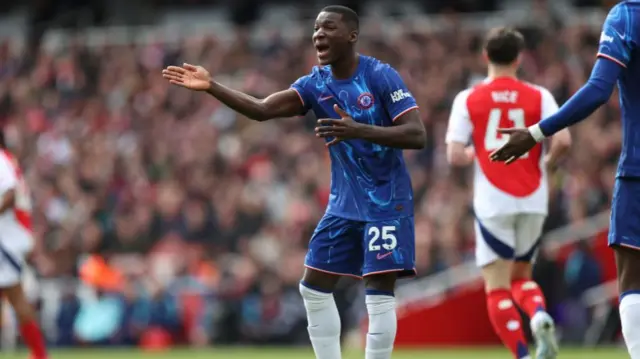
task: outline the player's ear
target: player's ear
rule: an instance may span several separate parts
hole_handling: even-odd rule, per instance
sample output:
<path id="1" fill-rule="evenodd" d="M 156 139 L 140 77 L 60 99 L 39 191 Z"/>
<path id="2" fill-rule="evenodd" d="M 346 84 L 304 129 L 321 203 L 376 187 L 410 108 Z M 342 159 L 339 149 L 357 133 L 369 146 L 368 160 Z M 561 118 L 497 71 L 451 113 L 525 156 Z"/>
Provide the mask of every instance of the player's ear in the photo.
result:
<path id="1" fill-rule="evenodd" d="M 357 30 L 354 30 L 350 32 L 349 38 L 349 42 L 352 43 L 356 43 L 358 39 L 358 36 L 359 34 Z"/>
<path id="2" fill-rule="evenodd" d="M 519 68 L 521 64 L 522 60 L 522 54 L 519 54 L 516 59 L 514 63 L 514 67 L 517 68 Z"/>
<path id="3" fill-rule="evenodd" d="M 482 54 L 483 62 L 484 60 L 487 64 L 489 61 L 488 55 L 486 50 L 484 50 L 483 49 Z"/>

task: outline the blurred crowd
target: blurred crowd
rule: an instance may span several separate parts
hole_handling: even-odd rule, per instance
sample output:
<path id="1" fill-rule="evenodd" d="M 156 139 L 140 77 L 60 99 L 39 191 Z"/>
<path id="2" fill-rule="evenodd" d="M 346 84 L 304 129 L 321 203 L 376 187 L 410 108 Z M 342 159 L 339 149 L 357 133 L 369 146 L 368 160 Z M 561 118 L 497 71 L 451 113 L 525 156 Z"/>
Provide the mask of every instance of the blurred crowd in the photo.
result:
<path id="1" fill-rule="evenodd" d="M 255 45 L 248 40 L 248 29 L 237 28 L 235 41 L 224 43 L 212 36 L 190 38 L 179 44 L 151 43 L 147 45 L 85 47 L 80 40 L 68 47 L 49 51 L 42 47 L 28 62 L 9 41 L 0 45 L 0 116 L 10 145 L 19 158 L 35 198 L 35 232 L 38 239 L 32 263 L 40 279 L 76 277 L 88 254 L 97 254 L 124 276 L 121 288 L 99 291 L 104 300 L 87 309 L 76 295 L 65 294 L 56 320 L 58 345 L 70 345 L 81 341 L 124 344 L 167 337 L 196 344 L 215 342 L 305 342 L 305 312 L 296 290 L 308 240 L 327 203 L 330 177 L 327 149 L 313 134 L 314 115 L 256 123 L 228 109 L 207 95 L 169 86 L 159 74 L 163 66 L 185 62 L 203 65 L 221 82 L 259 97 L 286 88 L 315 64 L 315 52 L 306 33 L 291 42 L 273 33 L 269 41 Z M 451 102 L 457 92 L 484 78 L 485 68 L 481 54 L 482 34 L 462 30 L 454 16 L 447 27 L 427 33 L 405 28 L 397 38 L 382 37 L 382 29 L 372 29 L 360 36 L 359 51 L 392 64 L 399 70 L 417 101 L 429 137 L 425 150 L 405 152 L 415 191 L 417 269 L 420 276 L 429 275 L 473 257 L 470 169 L 451 170 L 446 163 L 444 138 Z M 579 221 L 608 207 L 619 146 L 619 107 L 615 93 L 610 102 L 574 130 L 573 152 L 551 176 L 551 206 L 547 229 Z M 541 13 L 539 27 L 522 29 L 529 47 L 522 61 L 522 78 L 550 89 L 561 105 L 584 82 L 595 59 L 599 29 L 562 26 L 551 14 Z M 111 307 L 119 323 L 105 335 L 82 335 L 81 318 L 92 311 L 108 313 Z M 357 310 L 344 306 L 345 313 L 353 313 L 345 327 L 357 323 Z M 345 303 L 353 300 L 352 285 L 341 291 Z M 150 328 L 160 328 L 162 334 L 144 332 Z"/>

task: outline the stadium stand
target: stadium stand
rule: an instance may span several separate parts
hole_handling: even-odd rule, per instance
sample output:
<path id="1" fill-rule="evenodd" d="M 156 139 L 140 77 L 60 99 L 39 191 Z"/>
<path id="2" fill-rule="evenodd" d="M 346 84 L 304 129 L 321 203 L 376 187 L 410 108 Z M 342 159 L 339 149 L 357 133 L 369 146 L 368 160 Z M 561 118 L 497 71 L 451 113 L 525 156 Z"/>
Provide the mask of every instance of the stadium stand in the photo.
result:
<path id="1" fill-rule="evenodd" d="M 329 167 L 324 145 L 314 138 L 312 116 L 254 124 L 207 97 L 170 87 L 158 76 L 164 65 L 185 61 L 204 65 L 221 81 L 259 96 L 286 87 L 315 63 L 304 9 L 278 4 L 265 7 L 253 26 L 235 26 L 227 19 L 245 23 L 208 1 L 193 1 L 197 6 L 175 12 L 176 1 L 159 1 L 165 6 L 175 5 L 169 13 L 160 11 L 142 26 L 93 26 L 76 32 L 53 21 L 43 30 L 10 11 L 0 23 L 0 66 L 0 120 L 34 190 L 37 243 L 29 293 L 40 302 L 41 321 L 51 343 L 61 346 L 97 344 L 132 345 L 150 340 L 161 329 L 175 343 L 306 343 L 305 312 L 296 287 L 307 242 L 328 198 Z M 360 51 L 383 59 L 398 68 L 418 102 L 429 137 L 427 149 L 406 153 L 416 195 L 416 234 L 418 280 L 402 283 L 398 294 L 404 301 L 399 343 L 412 344 L 451 340 L 465 344 L 496 342 L 491 333 L 481 338 L 420 337 L 409 333 L 418 311 L 432 315 L 443 297 L 452 298 L 476 292 L 477 271 L 468 264 L 473 254 L 472 215 L 470 208 L 470 171 L 451 171 L 444 161 L 444 131 L 453 94 L 483 78 L 485 70 L 478 52 L 481 31 L 508 19 L 525 33 L 529 44 L 521 77 L 550 89 L 560 104 L 585 81 L 595 57 L 603 9 L 574 10 L 572 2 L 487 2 L 490 13 L 465 13 L 467 9 L 436 15 L 444 9 L 428 9 L 428 14 L 414 4 L 399 2 L 392 15 L 384 4 L 360 6 L 370 16 L 363 23 Z M 548 231 L 579 225 L 588 226 L 586 235 L 564 234 L 557 244 L 551 235 L 537 274 L 561 328 L 579 328 L 583 317 L 594 318 L 591 332 L 562 337 L 569 342 L 614 341 L 617 330 L 606 336 L 607 321 L 574 313 L 606 312 L 611 274 L 600 240 L 567 243 L 590 238 L 607 229 L 601 213 L 608 209 L 619 142 L 619 106 L 615 98 L 574 130 L 574 150 L 553 175 Z M 346 282 L 337 295 L 346 327 L 357 330 L 363 314 L 358 283 Z M 122 315 L 122 327 L 96 334 L 87 328 L 84 339 L 77 332 L 92 314 L 113 309 Z M 96 270 L 125 278 L 117 288 L 101 282 L 92 288 L 78 281 L 83 264 L 96 262 Z M 3 343 L 10 347 L 16 338 L 10 330 L 11 315 L 4 315 Z M 103 25 L 107 22 L 89 10 L 88 25 Z M 486 325 L 483 308 L 475 311 L 479 326 Z M 478 295 L 461 301 L 477 306 Z"/>

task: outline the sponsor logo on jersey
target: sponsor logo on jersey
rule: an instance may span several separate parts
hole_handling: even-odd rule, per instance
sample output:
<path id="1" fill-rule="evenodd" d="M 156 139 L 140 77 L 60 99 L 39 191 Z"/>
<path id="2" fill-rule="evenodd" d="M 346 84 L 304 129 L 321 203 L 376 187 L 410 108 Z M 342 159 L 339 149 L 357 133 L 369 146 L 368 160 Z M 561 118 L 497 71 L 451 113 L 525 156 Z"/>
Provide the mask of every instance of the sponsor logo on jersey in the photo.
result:
<path id="1" fill-rule="evenodd" d="M 372 94 L 368 93 L 363 93 L 358 97 L 357 102 L 360 108 L 364 109 L 368 109 L 372 107 L 374 103 L 374 99 Z"/>
<path id="2" fill-rule="evenodd" d="M 400 89 L 391 93 L 391 97 L 392 103 L 395 103 L 402 100 L 407 98 L 411 98 L 412 96 L 410 92 Z"/>
<path id="3" fill-rule="evenodd" d="M 602 34 L 601 32 L 600 43 L 607 42 L 613 43 L 613 37 L 609 35 L 607 35 L 603 30 Z"/>

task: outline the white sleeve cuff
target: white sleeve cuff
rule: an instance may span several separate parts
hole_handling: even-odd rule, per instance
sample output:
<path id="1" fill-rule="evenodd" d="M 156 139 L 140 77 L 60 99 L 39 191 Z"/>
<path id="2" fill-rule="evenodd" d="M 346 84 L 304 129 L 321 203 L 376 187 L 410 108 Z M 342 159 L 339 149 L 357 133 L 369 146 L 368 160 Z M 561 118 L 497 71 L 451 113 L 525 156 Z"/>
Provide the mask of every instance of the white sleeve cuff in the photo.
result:
<path id="1" fill-rule="evenodd" d="M 546 136 L 545 136 L 540 127 L 539 124 L 534 124 L 536 125 L 529 126 L 528 129 L 530 133 L 536 142 L 540 142 L 544 140 Z"/>

